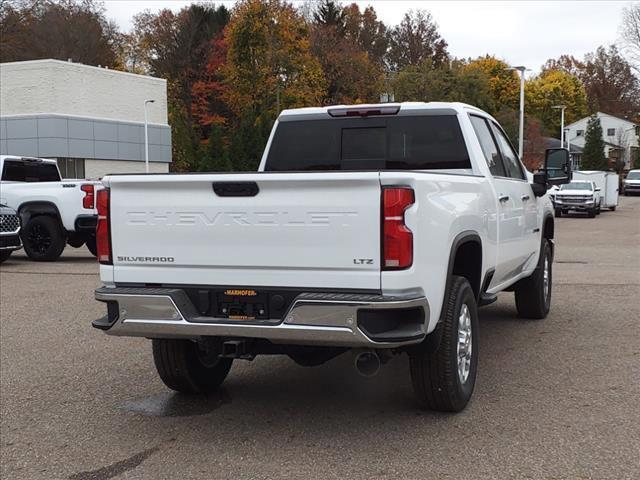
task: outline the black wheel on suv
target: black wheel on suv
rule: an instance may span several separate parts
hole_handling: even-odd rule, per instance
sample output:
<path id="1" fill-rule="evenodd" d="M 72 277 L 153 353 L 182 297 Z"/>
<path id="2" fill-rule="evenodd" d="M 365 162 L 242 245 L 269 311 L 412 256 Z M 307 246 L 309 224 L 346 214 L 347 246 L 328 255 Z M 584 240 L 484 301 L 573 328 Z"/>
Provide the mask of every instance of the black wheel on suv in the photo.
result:
<path id="1" fill-rule="evenodd" d="M 475 383 L 478 359 L 478 317 L 475 295 L 467 279 L 463 277 L 453 276 L 450 291 L 440 319 L 441 341 L 436 350 L 428 349 L 426 343 L 417 346 L 409 352 L 411 373 L 413 388 L 419 402 L 428 409 L 447 412 L 461 411 L 467 404 L 472 395 Z"/>
<path id="2" fill-rule="evenodd" d="M 552 288 L 552 264 L 553 258 L 550 243 L 544 238 L 537 267 L 530 277 L 520 280 L 516 285 L 514 289 L 516 306 L 518 314 L 521 318 L 534 319 L 542 319 L 546 317 L 550 308 Z"/>
<path id="3" fill-rule="evenodd" d="M 31 218 L 21 232 L 21 236 L 25 252 L 30 259 L 36 261 L 54 261 L 61 255 L 65 247 L 66 241 L 64 230 L 57 219 L 52 217 L 43 215 Z"/>
<path id="4" fill-rule="evenodd" d="M 595 209 L 591 209 L 587 211 L 588 215 L 588 218 L 595 218 L 596 214 L 596 210 Z"/>
<path id="5" fill-rule="evenodd" d="M 155 366 L 160 377 L 167 387 L 182 393 L 208 393 L 217 390 L 227 376 L 232 364 L 232 359 L 218 357 L 216 352 L 207 352 L 201 349 L 197 343 L 189 340 L 173 339 L 152 339 Z"/>

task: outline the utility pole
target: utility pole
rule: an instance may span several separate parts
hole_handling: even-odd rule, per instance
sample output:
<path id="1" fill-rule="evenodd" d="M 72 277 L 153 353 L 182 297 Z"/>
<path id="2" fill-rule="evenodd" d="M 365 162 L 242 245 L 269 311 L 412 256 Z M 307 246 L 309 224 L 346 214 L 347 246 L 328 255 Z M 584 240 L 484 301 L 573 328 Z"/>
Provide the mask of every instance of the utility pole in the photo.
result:
<path id="1" fill-rule="evenodd" d="M 156 100 L 150 99 L 144 101 L 144 117 L 145 121 L 144 124 L 145 146 L 145 172 L 149 174 L 149 164 L 148 143 L 148 121 L 147 108 L 147 104 L 154 103 Z"/>
<path id="2" fill-rule="evenodd" d="M 524 66 L 514 66 L 507 69 L 510 70 L 514 70 L 520 72 L 520 95 L 519 118 L 519 137 L 518 154 L 521 159 L 523 155 L 524 133 L 524 97 L 525 77 L 525 73 L 528 69 Z"/>

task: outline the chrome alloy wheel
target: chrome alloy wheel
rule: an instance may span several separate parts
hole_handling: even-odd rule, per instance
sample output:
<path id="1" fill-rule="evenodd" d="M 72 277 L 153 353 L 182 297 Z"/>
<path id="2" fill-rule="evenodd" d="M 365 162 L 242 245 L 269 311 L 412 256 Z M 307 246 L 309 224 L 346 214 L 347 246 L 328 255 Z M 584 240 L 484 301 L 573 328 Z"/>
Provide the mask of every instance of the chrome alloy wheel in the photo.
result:
<path id="1" fill-rule="evenodd" d="M 458 324 L 457 360 L 458 364 L 458 375 L 461 385 L 465 383 L 469 375 L 472 355 L 472 336 L 471 315 L 467 305 L 463 304 L 459 315 Z"/>

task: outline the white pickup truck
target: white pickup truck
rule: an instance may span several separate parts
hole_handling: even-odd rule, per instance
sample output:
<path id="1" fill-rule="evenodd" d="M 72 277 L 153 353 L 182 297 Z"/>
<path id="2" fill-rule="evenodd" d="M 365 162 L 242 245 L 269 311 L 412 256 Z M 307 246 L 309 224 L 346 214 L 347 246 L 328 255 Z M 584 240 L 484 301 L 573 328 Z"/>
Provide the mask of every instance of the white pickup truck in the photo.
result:
<path id="1" fill-rule="evenodd" d="M 34 261 L 54 261 L 61 255 L 67 243 L 76 248 L 86 244 L 91 253 L 96 254 L 95 231 L 97 220 L 97 212 L 95 208 L 95 188 L 101 182 L 75 179 L 62 179 L 56 161 L 49 159 L 9 156 L 0 156 L 0 200 L 18 212 L 22 221 L 21 237 L 25 252 Z"/>
<path id="2" fill-rule="evenodd" d="M 467 404 L 474 388 L 478 358 L 478 306 L 494 302 L 499 291 L 514 290 L 518 313 L 525 318 L 544 318 L 550 309 L 554 227 L 553 208 L 546 194 L 548 185 L 570 181 L 567 150 L 548 150 L 544 170 L 531 176 L 526 170 L 495 119 L 477 108 L 457 103 L 407 103 L 286 110 L 274 126 L 257 173 L 209 174 L 115 175 L 103 178 L 105 188 L 97 193 L 98 213 L 97 241 L 102 287 L 95 291 L 96 299 L 107 304 L 107 315 L 92 323 L 109 334 L 152 338 L 154 359 L 160 377 L 168 387 L 181 392 L 208 392 L 220 387 L 235 358 L 252 359 L 259 354 L 285 354 L 301 365 L 317 365 L 351 349 L 359 372 L 371 376 L 395 354 L 409 353 L 414 390 L 422 406 L 437 410 L 458 412 Z"/>

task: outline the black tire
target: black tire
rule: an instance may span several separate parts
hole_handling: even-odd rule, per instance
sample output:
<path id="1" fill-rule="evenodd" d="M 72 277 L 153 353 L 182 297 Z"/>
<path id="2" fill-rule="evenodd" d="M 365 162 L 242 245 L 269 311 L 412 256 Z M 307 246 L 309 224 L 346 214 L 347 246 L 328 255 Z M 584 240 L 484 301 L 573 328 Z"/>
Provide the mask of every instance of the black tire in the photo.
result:
<path id="1" fill-rule="evenodd" d="M 475 386 L 478 358 L 478 317 L 475 295 L 467 279 L 463 277 L 452 276 L 451 287 L 440 319 L 441 339 L 437 350 L 429 349 L 426 342 L 409 351 L 410 369 L 414 392 L 421 405 L 427 409 L 446 412 L 457 412 L 462 410 L 470 400 Z M 471 341 L 466 348 L 470 349 L 468 372 L 464 382 L 458 371 L 458 357 L 459 327 L 463 310 L 465 305 L 469 316 L 470 334 L 465 337 Z"/>
<path id="2" fill-rule="evenodd" d="M 12 252 L 11 250 L 0 250 L 0 263 L 2 263 L 4 262 L 11 256 Z"/>
<path id="3" fill-rule="evenodd" d="M 66 242 L 66 237 L 65 232 L 57 219 L 53 217 L 44 215 L 31 218 L 21 232 L 21 236 L 25 252 L 30 259 L 36 261 L 53 261 L 59 258 L 65 248 Z"/>
<path id="4" fill-rule="evenodd" d="M 560 218 L 562 216 L 562 212 L 561 209 L 555 209 L 555 216 L 556 218 Z"/>
<path id="5" fill-rule="evenodd" d="M 97 248 L 96 239 L 95 235 L 89 235 L 85 243 L 87 248 L 94 257 L 97 257 Z"/>
<path id="6" fill-rule="evenodd" d="M 601 213 L 601 208 L 599 205 L 596 209 L 596 215 L 600 215 Z"/>
<path id="7" fill-rule="evenodd" d="M 588 218 L 595 218 L 596 214 L 596 213 L 595 209 L 591 209 L 587 211 L 588 215 Z"/>
<path id="8" fill-rule="evenodd" d="M 540 257 L 536 268 L 530 277 L 524 279 L 519 281 L 514 289 L 515 293 L 515 301 L 518 314 L 521 318 L 532 319 L 544 319 L 547 315 L 550 309 L 552 289 L 552 263 L 553 261 L 551 248 L 548 240 L 544 239 L 542 245 Z M 548 288 L 545 290 L 545 261 L 547 270 L 547 281 Z"/>
<path id="9" fill-rule="evenodd" d="M 197 343 L 189 340 L 171 339 L 152 339 L 154 362 L 158 373 L 165 385 L 171 389 L 184 393 L 208 393 L 216 391 L 227 377 L 232 364 L 232 359 L 222 358 L 212 355 L 208 357 L 199 347 Z"/>
<path id="10" fill-rule="evenodd" d="M 616 206 L 611 207 L 609 208 L 611 212 L 612 211 L 616 211 Z"/>

